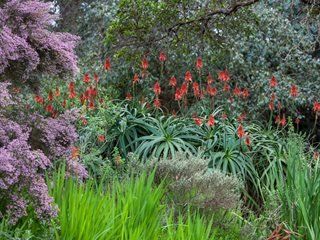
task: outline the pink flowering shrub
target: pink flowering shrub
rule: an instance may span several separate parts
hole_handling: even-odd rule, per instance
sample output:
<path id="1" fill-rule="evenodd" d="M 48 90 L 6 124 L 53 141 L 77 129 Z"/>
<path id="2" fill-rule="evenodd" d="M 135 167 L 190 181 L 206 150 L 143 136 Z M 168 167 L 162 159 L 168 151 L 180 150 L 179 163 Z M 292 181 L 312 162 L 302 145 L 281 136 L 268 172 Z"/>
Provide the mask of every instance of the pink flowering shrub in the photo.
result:
<path id="1" fill-rule="evenodd" d="M 74 49 L 80 37 L 65 33 L 54 32 L 50 30 L 58 16 L 50 11 L 52 7 L 52 3 L 35 0 L 9 0 L 7 1 L 0 1 L 0 74 L 4 77 L 13 80 L 19 80 L 28 78 L 33 73 L 63 74 L 70 73 L 74 74 L 78 71 L 77 64 L 77 58 L 75 54 Z"/>

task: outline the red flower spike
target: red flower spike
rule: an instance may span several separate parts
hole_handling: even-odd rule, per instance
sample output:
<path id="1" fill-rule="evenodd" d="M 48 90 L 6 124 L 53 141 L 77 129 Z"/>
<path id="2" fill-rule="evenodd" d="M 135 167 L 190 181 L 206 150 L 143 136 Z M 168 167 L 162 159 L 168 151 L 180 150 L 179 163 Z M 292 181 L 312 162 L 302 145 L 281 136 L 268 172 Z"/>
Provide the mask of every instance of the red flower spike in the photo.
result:
<path id="1" fill-rule="evenodd" d="M 54 109 L 52 105 L 50 104 L 46 106 L 46 111 L 50 113 L 53 113 Z"/>
<path id="2" fill-rule="evenodd" d="M 222 70 L 224 71 L 220 71 L 218 74 L 219 81 L 220 80 L 223 82 L 228 82 L 230 80 L 230 76 L 228 71 L 226 70 Z"/>
<path id="3" fill-rule="evenodd" d="M 131 101 L 133 98 L 131 94 L 129 93 L 127 93 L 126 96 L 126 100 L 127 100 Z"/>
<path id="4" fill-rule="evenodd" d="M 149 65 L 148 60 L 144 57 L 142 60 L 141 65 L 143 70 L 147 70 Z"/>
<path id="5" fill-rule="evenodd" d="M 169 86 L 174 87 L 176 87 L 177 83 L 177 79 L 173 76 L 172 76 L 169 81 Z"/>
<path id="6" fill-rule="evenodd" d="M 241 124 L 238 126 L 237 133 L 238 137 L 241 139 L 245 136 L 245 132 L 243 126 Z"/>
<path id="7" fill-rule="evenodd" d="M 183 95 L 181 89 L 177 88 L 175 94 L 175 99 L 176 101 L 180 101 L 182 99 Z"/>
<path id="8" fill-rule="evenodd" d="M 195 97 L 199 97 L 200 95 L 200 91 L 199 84 L 196 82 L 194 82 L 192 86 L 193 87 L 194 95 Z"/>
<path id="9" fill-rule="evenodd" d="M 159 60 L 160 62 L 164 62 L 168 59 L 167 58 L 164 52 L 160 52 L 159 56 Z"/>
<path id="10" fill-rule="evenodd" d="M 273 77 L 272 75 L 272 77 L 269 83 L 269 86 L 272 88 L 276 87 L 278 84 L 277 80 L 274 75 Z"/>
<path id="11" fill-rule="evenodd" d="M 212 75 L 209 73 L 207 77 L 207 84 L 209 85 L 213 83 L 214 81 Z"/>
<path id="12" fill-rule="evenodd" d="M 53 101 L 53 93 L 50 89 L 48 96 L 48 100 L 50 101 Z"/>
<path id="13" fill-rule="evenodd" d="M 90 76 L 87 72 L 84 76 L 83 81 L 85 83 L 89 83 L 90 81 Z"/>
<path id="14" fill-rule="evenodd" d="M 269 107 L 270 111 L 274 111 L 274 102 L 271 100 L 269 103 Z"/>
<path id="15" fill-rule="evenodd" d="M 192 75 L 190 71 L 187 71 L 185 74 L 185 81 L 188 82 L 192 82 Z"/>
<path id="16" fill-rule="evenodd" d="M 75 83 L 74 82 L 70 82 L 68 87 L 69 91 L 73 91 L 75 87 Z"/>
<path id="17" fill-rule="evenodd" d="M 196 61 L 196 67 L 199 72 L 203 67 L 202 57 L 201 59 L 201 57 L 198 57 Z"/>
<path id="18" fill-rule="evenodd" d="M 34 98 L 36 102 L 40 104 L 44 104 L 44 100 L 41 96 L 37 95 L 34 97 Z"/>
<path id="19" fill-rule="evenodd" d="M 61 94 L 59 87 L 56 87 L 56 89 L 54 95 L 57 97 L 59 97 Z"/>
<path id="20" fill-rule="evenodd" d="M 246 134 L 245 139 L 245 143 L 248 147 L 249 146 L 251 145 L 251 141 L 249 136 Z"/>
<path id="21" fill-rule="evenodd" d="M 320 111 L 320 102 L 316 101 L 313 103 L 313 110 L 315 113 L 319 113 Z"/>
<path id="22" fill-rule="evenodd" d="M 133 79 L 133 84 L 135 84 L 139 82 L 139 75 L 136 73 L 135 72 Z"/>
<path id="23" fill-rule="evenodd" d="M 94 101 L 90 100 L 89 103 L 89 107 L 88 105 L 89 109 L 93 110 L 95 107 Z"/>
<path id="24" fill-rule="evenodd" d="M 202 124 L 202 120 L 198 117 L 194 117 L 193 119 L 194 121 L 197 126 L 201 126 Z"/>
<path id="25" fill-rule="evenodd" d="M 74 99 L 76 96 L 76 92 L 73 90 L 69 92 L 69 97 L 70 99 Z"/>
<path id="26" fill-rule="evenodd" d="M 286 124 L 286 119 L 284 114 L 283 116 L 279 123 L 280 123 L 280 124 L 283 128 Z"/>
<path id="27" fill-rule="evenodd" d="M 298 95 L 298 87 L 296 85 L 292 84 L 291 87 L 290 92 L 290 96 L 293 97 L 297 97 Z"/>
<path id="28" fill-rule="evenodd" d="M 233 91 L 233 94 L 238 97 L 238 95 L 239 97 L 242 93 L 241 89 L 236 86 Z"/>
<path id="29" fill-rule="evenodd" d="M 111 61 L 109 57 L 107 58 L 106 58 L 104 66 L 106 71 L 110 71 L 111 69 Z"/>
<path id="30" fill-rule="evenodd" d="M 207 90 L 208 94 L 212 97 L 216 95 L 217 93 L 217 88 L 213 87 L 212 87 L 209 85 L 207 85 Z"/>
<path id="31" fill-rule="evenodd" d="M 159 82 L 158 81 L 154 84 L 153 89 L 153 90 L 156 96 L 159 96 L 161 93 L 161 88 Z"/>
<path id="32" fill-rule="evenodd" d="M 153 104 L 154 107 L 158 109 L 161 107 L 161 103 L 159 99 L 160 98 L 155 98 Z"/>
<path id="33" fill-rule="evenodd" d="M 215 120 L 213 115 L 210 115 L 207 123 L 208 126 L 211 127 L 215 125 Z"/>
<path id="34" fill-rule="evenodd" d="M 82 125 L 86 126 L 88 123 L 89 122 L 85 119 L 87 118 L 82 117 L 81 119 Z"/>
<path id="35" fill-rule="evenodd" d="M 94 79 L 97 84 L 99 81 L 99 77 L 97 73 L 94 73 Z"/>
<path id="36" fill-rule="evenodd" d="M 182 97 L 187 94 L 188 90 L 188 85 L 185 81 L 181 86 L 181 89 L 180 89 Z"/>
<path id="37" fill-rule="evenodd" d="M 250 94 L 248 89 L 246 88 L 244 88 L 241 93 L 241 96 L 246 99 L 247 98 L 248 98 Z"/>
<path id="38" fill-rule="evenodd" d="M 223 91 L 228 92 L 230 91 L 230 86 L 226 83 L 225 82 L 223 89 Z"/>
<path id="39" fill-rule="evenodd" d="M 97 138 L 100 143 L 101 141 L 101 143 L 105 141 L 105 136 L 103 135 L 99 135 Z"/>

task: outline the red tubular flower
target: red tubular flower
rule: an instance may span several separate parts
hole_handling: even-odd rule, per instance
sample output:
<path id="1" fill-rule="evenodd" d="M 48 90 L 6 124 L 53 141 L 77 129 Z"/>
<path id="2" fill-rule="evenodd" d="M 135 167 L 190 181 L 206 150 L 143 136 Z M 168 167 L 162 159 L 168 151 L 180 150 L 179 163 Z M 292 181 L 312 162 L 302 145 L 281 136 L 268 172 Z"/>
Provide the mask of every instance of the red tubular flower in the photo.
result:
<path id="1" fill-rule="evenodd" d="M 82 117 L 81 119 L 82 125 L 86 126 L 88 123 L 89 122 L 85 119 L 87 118 Z"/>
<path id="2" fill-rule="evenodd" d="M 194 121 L 197 126 L 201 126 L 202 124 L 202 120 L 198 117 L 194 117 L 193 119 Z"/>
<path id="3" fill-rule="evenodd" d="M 135 84 L 139 82 L 139 75 L 136 73 L 135 72 L 133 79 L 133 84 Z"/>
<path id="4" fill-rule="evenodd" d="M 161 88 L 159 82 L 158 81 L 154 84 L 153 89 L 153 90 L 156 96 L 159 96 L 161 93 Z"/>
<path id="5" fill-rule="evenodd" d="M 94 79 L 97 84 L 99 81 L 99 77 L 97 73 L 94 73 Z"/>
<path id="6" fill-rule="evenodd" d="M 93 110 L 95 107 L 94 101 L 92 100 L 89 101 L 89 107 L 88 105 L 89 109 Z"/>
<path id="7" fill-rule="evenodd" d="M 211 87 L 208 83 L 207 88 L 207 93 L 212 97 L 216 95 L 217 93 L 217 88 L 213 87 Z"/>
<path id="8" fill-rule="evenodd" d="M 272 77 L 269 83 L 269 86 L 272 88 L 276 87 L 278 84 L 277 80 L 274 75 L 273 77 L 272 75 Z"/>
<path id="9" fill-rule="evenodd" d="M 69 97 L 70 99 L 74 99 L 76 96 L 76 92 L 73 90 L 69 92 Z"/>
<path id="10" fill-rule="evenodd" d="M 141 62 L 141 65 L 143 70 L 147 70 L 149 65 L 148 60 L 144 57 Z"/>
<path id="11" fill-rule="evenodd" d="M 251 145 L 251 141 L 249 136 L 246 134 L 245 139 L 245 143 L 248 147 L 249 146 Z"/>
<path id="12" fill-rule="evenodd" d="M 272 99 L 269 103 L 269 107 L 270 111 L 274 111 L 274 102 Z"/>
<path id="13" fill-rule="evenodd" d="M 53 113 L 54 109 L 52 105 L 50 104 L 46 106 L 46 111 L 50 113 Z"/>
<path id="14" fill-rule="evenodd" d="M 193 87 L 194 95 L 195 97 L 199 97 L 200 95 L 200 91 L 199 84 L 196 82 L 194 82 L 192 86 Z"/>
<path id="15" fill-rule="evenodd" d="M 132 95 L 128 92 L 126 95 L 126 100 L 132 101 L 131 100 L 133 99 Z"/>
<path id="16" fill-rule="evenodd" d="M 181 90 L 182 97 L 187 94 L 188 90 L 188 85 L 185 81 L 181 86 L 180 92 Z"/>
<path id="17" fill-rule="evenodd" d="M 209 73 L 207 77 L 207 84 L 209 85 L 213 83 L 214 81 L 212 75 Z"/>
<path id="18" fill-rule="evenodd" d="M 222 70 L 224 71 L 220 71 L 218 74 L 219 81 L 220 80 L 223 82 L 228 82 L 230 80 L 230 76 L 228 71 L 226 70 Z"/>
<path id="19" fill-rule="evenodd" d="M 74 82 L 70 82 L 68 87 L 69 91 L 73 91 L 75 87 L 75 83 Z"/>
<path id="20" fill-rule="evenodd" d="M 106 58 L 104 66 L 106 71 L 110 71 L 111 69 L 111 61 L 109 57 L 107 58 Z"/>
<path id="21" fill-rule="evenodd" d="M 105 136 L 103 135 L 99 135 L 97 138 L 99 142 L 104 142 L 105 140 Z"/>
<path id="22" fill-rule="evenodd" d="M 241 89 L 236 86 L 233 91 L 233 94 L 238 97 L 238 95 L 239 97 L 242 93 Z"/>
<path id="23" fill-rule="evenodd" d="M 188 82 L 192 82 L 192 75 L 190 71 L 187 71 L 185 74 L 185 81 Z"/>
<path id="24" fill-rule="evenodd" d="M 57 97 L 59 97 L 61 94 L 59 87 L 56 87 L 56 89 L 54 95 Z"/>
<path id="25" fill-rule="evenodd" d="M 89 83 L 90 81 L 90 76 L 87 72 L 84 76 L 83 81 L 85 83 Z"/>
<path id="26" fill-rule="evenodd" d="M 228 92 L 230 91 L 230 86 L 226 83 L 225 82 L 223 89 L 223 91 Z"/>
<path id="27" fill-rule="evenodd" d="M 53 93 L 50 89 L 48 96 L 48 100 L 50 101 L 53 101 Z"/>
<path id="28" fill-rule="evenodd" d="M 286 124 L 286 119 L 284 114 L 283 116 L 279 123 L 280 123 L 280 124 L 283 128 Z"/>
<path id="29" fill-rule="evenodd" d="M 208 126 L 211 127 L 215 125 L 215 120 L 213 115 L 210 115 L 207 123 Z"/>
<path id="30" fill-rule="evenodd" d="M 241 92 L 241 96 L 245 99 L 249 97 L 250 94 L 248 89 L 246 88 L 244 88 Z"/>
<path id="31" fill-rule="evenodd" d="M 36 102 L 40 104 L 44 104 L 44 100 L 41 96 L 37 95 L 34 97 L 34 98 Z"/>
<path id="32" fill-rule="evenodd" d="M 63 108 L 65 108 L 67 104 L 67 102 L 68 101 L 64 100 L 63 101 L 61 104 Z"/>
<path id="33" fill-rule="evenodd" d="M 177 88 L 175 94 L 175 99 L 176 101 L 180 101 L 182 99 L 183 95 L 181 91 L 181 89 Z"/>
<path id="34" fill-rule="evenodd" d="M 238 126 L 237 133 L 238 137 L 241 139 L 245 136 L 245 132 L 243 126 L 241 124 Z"/>
<path id="35" fill-rule="evenodd" d="M 167 58 L 164 52 L 160 52 L 159 57 L 159 61 L 161 62 L 165 62 Z"/>
<path id="36" fill-rule="evenodd" d="M 203 67 L 202 57 L 201 59 L 201 57 L 198 57 L 196 61 L 196 67 L 199 72 Z"/>
<path id="37" fill-rule="evenodd" d="M 159 99 L 160 98 L 155 98 L 153 104 L 154 107 L 158 109 L 161 107 L 161 103 Z"/>
<path id="38" fill-rule="evenodd" d="M 313 110 L 315 113 L 319 113 L 320 111 L 320 103 L 317 101 L 316 100 L 313 104 Z"/>
<path id="39" fill-rule="evenodd" d="M 292 84 L 291 87 L 290 92 L 290 96 L 293 97 L 297 97 L 298 95 L 298 87 L 294 84 Z"/>
<path id="40" fill-rule="evenodd" d="M 169 86 L 174 87 L 176 87 L 177 83 L 177 79 L 173 76 L 172 76 L 169 81 Z"/>

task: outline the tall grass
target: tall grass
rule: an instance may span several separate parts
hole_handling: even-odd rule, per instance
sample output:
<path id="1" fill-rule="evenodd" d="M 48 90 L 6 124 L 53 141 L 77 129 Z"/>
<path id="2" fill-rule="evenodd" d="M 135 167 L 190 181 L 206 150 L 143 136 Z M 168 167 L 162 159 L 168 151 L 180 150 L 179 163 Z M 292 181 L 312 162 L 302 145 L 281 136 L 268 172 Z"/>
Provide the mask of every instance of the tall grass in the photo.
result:
<path id="1" fill-rule="evenodd" d="M 53 177 L 53 183 L 51 189 L 51 193 L 59 207 L 59 218 L 60 228 L 56 232 L 56 239 L 77 240 L 93 240 L 98 239 L 111 240 L 146 240 L 161 239 L 165 240 L 176 239 L 186 239 L 195 240 L 216 239 L 212 224 L 212 220 L 208 220 L 200 215 L 198 212 L 194 213 L 190 211 L 185 215 L 177 214 L 173 214 L 173 209 L 169 209 L 165 207 L 163 199 L 165 189 L 163 185 L 153 186 L 153 174 L 149 175 L 143 174 L 138 177 L 133 177 L 127 181 L 123 182 L 116 180 L 107 188 L 102 184 L 97 185 L 93 180 L 82 184 L 70 178 L 65 178 L 64 170 L 60 169 Z"/>
<path id="2" fill-rule="evenodd" d="M 287 162 L 286 177 L 283 183 L 283 187 L 280 192 L 280 196 L 282 203 L 282 216 L 284 220 L 288 225 L 291 230 L 297 232 L 301 238 L 305 239 L 316 240 L 320 240 L 320 206 L 319 202 L 320 198 L 320 167 L 319 160 L 310 160 L 306 154 L 304 154 L 304 148 L 303 141 L 297 136 L 293 136 L 288 143 L 288 149 Z"/>

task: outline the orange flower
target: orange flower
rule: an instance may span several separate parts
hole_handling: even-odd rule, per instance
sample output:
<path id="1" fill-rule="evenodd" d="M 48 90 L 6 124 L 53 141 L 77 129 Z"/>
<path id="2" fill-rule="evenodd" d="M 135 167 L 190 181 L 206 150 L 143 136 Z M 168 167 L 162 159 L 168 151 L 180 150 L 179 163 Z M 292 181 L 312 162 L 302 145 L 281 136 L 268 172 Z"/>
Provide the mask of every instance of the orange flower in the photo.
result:
<path id="1" fill-rule="evenodd" d="M 292 84 L 291 86 L 290 93 L 291 97 L 297 97 L 298 95 L 298 87 L 296 85 Z"/>
<path id="2" fill-rule="evenodd" d="M 199 97 L 200 96 L 200 92 L 199 85 L 197 82 L 194 82 L 192 88 L 193 86 L 194 96 Z"/>
<path id="3" fill-rule="evenodd" d="M 248 147 L 249 146 L 251 145 L 251 141 L 249 136 L 246 134 L 245 139 L 245 143 Z"/>
<path id="4" fill-rule="evenodd" d="M 237 133 L 238 137 L 241 139 L 245 136 L 245 132 L 243 126 L 241 124 L 238 126 Z"/>
<path id="5" fill-rule="evenodd" d="M 215 120 L 213 115 L 210 115 L 207 123 L 208 126 L 211 127 L 215 125 Z"/>
<path id="6" fill-rule="evenodd" d="M 274 77 L 276 76 L 272 76 L 272 77 L 269 83 L 269 86 L 272 87 L 272 88 L 277 86 L 278 84 L 277 79 Z"/>
<path id="7" fill-rule="evenodd" d="M 46 106 L 46 111 L 50 113 L 53 113 L 54 109 L 52 105 L 50 104 Z"/>
<path id="8" fill-rule="evenodd" d="M 177 83 L 177 79 L 173 76 L 172 76 L 169 81 L 169 86 L 174 87 L 176 87 Z"/>
<path id="9" fill-rule="evenodd" d="M 126 100 L 127 100 L 131 101 L 133 97 L 132 96 L 129 92 L 126 94 Z"/>
<path id="10" fill-rule="evenodd" d="M 159 57 L 159 61 L 161 62 L 165 62 L 167 58 L 164 52 L 160 52 Z"/>
<path id="11" fill-rule="evenodd" d="M 207 87 L 207 91 L 210 96 L 215 96 L 217 93 L 217 88 L 213 87 L 211 87 L 208 83 Z"/>
<path id="12" fill-rule="evenodd" d="M 159 82 L 157 81 L 154 85 L 153 90 L 156 96 L 159 96 L 161 93 L 161 88 Z"/>
<path id="13" fill-rule="evenodd" d="M 94 101 L 90 100 L 89 103 L 89 107 L 88 105 L 89 109 L 93 110 L 95 107 Z"/>
<path id="14" fill-rule="evenodd" d="M 159 109 L 161 106 L 161 104 L 159 98 L 155 98 L 153 104 L 155 108 Z"/>
<path id="15" fill-rule="evenodd" d="M 139 82 L 139 75 L 136 73 L 135 72 L 133 79 L 133 84 L 135 84 Z"/>
<path id="16" fill-rule="evenodd" d="M 244 88 L 241 92 L 242 97 L 246 99 L 247 98 L 248 98 L 250 94 L 248 89 L 246 88 Z"/>
<path id="17" fill-rule="evenodd" d="M 190 71 L 187 71 L 185 74 L 185 81 L 188 82 L 192 82 L 192 75 Z"/>
<path id="18" fill-rule="evenodd" d="M 70 82 L 68 87 L 69 91 L 73 91 L 75 87 L 75 83 L 74 82 Z"/>
<path id="19" fill-rule="evenodd" d="M 181 86 L 181 89 L 180 89 L 182 97 L 187 94 L 188 90 L 188 85 L 185 81 Z"/>
<path id="20" fill-rule="evenodd" d="M 76 97 L 76 92 L 73 90 L 69 92 L 69 98 L 72 99 Z"/>
<path id="21" fill-rule="evenodd" d="M 313 104 L 313 110 L 315 113 L 319 113 L 320 111 L 320 103 L 317 101 L 316 100 Z"/>
<path id="22" fill-rule="evenodd" d="M 107 58 L 106 58 L 104 66 L 105 68 L 105 70 L 110 71 L 111 69 L 111 61 L 109 57 Z"/>
<path id="23" fill-rule="evenodd" d="M 82 123 L 85 127 L 88 123 L 89 122 L 85 119 L 87 118 L 82 117 L 81 120 Z"/>
<path id="24" fill-rule="evenodd" d="M 209 85 L 213 83 L 214 81 L 212 75 L 209 73 L 207 77 L 207 84 Z"/>
<path id="25" fill-rule="evenodd" d="M 241 93 L 241 89 L 236 86 L 233 91 L 233 94 L 236 96 L 240 96 L 242 92 Z"/>
<path id="26" fill-rule="evenodd" d="M 40 104 L 44 104 L 44 100 L 41 96 L 37 95 L 34 97 L 34 98 L 36 102 Z"/>
<path id="27" fill-rule="evenodd" d="M 272 99 L 269 103 L 269 109 L 272 111 L 274 111 L 274 102 Z"/>
<path id="28" fill-rule="evenodd" d="M 220 71 L 218 74 L 219 81 L 220 80 L 223 82 L 228 82 L 230 80 L 230 76 L 228 71 L 226 70 L 222 70 L 224 71 Z"/>
<path id="29" fill-rule="evenodd" d="M 230 91 L 230 86 L 226 83 L 225 82 L 223 89 L 223 91 L 228 92 Z"/>
<path id="30" fill-rule="evenodd" d="M 194 117 L 193 119 L 194 121 L 197 126 L 201 126 L 202 124 L 202 120 L 198 117 Z"/>
<path id="31" fill-rule="evenodd" d="M 105 136 L 104 135 L 100 135 L 97 137 L 99 142 L 104 142 L 105 140 Z"/>
<path id="32" fill-rule="evenodd" d="M 202 68 L 203 66 L 202 58 L 200 57 L 198 57 L 196 61 L 196 67 L 199 72 Z"/>
<path id="33" fill-rule="evenodd" d="M 83 81 L 85 83 L 89 83 L 90 81 L 90 76 L 87 72 L 84 76 Z"/>
<path id="34" fill-rule="evenodd" d="M 141 65 L 143 70 L 147 70 L 147 69 L 149 65 L 148 60 L 144 57 L 142 60 Z"/>
<path id="35" fill-rule="evenodd" d="M 176 101 L 180 101 L 182 99 L 183 95 L 181 89 L 177 88 L 175 94 L 175 99 Z"/>

